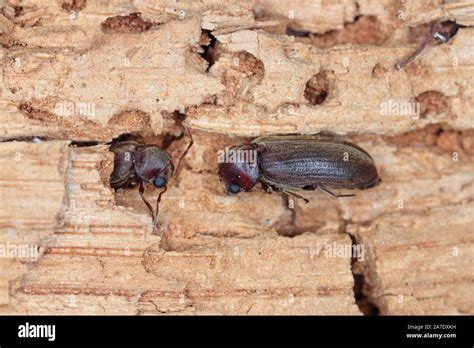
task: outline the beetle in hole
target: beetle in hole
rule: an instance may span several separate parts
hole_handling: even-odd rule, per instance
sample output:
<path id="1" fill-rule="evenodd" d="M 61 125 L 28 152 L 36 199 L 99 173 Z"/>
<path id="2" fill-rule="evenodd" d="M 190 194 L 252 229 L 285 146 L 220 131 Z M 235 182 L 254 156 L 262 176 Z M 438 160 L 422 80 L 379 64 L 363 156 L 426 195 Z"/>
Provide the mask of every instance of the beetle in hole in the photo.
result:
<path id="1" fill-rule="evenodd" d="M 257 138 L 250 144 L 236 146 L 229 149 L 225 160 L 219 163 L 218 174 L 227 191 L 232 194 L 251 190 L 259 181 L 267 192 L 280 191 L 294 196 L 308 202 L 308 200 L 296 193 L 297 190 L 314 190 L 318 189 L 334 197 L 349 197 L 355 194 L 337 194 L 331 190 L 336 189 L 367 189 L 378 185 L 381 181 L 372 157 L 362 148 L 331 133 L 320 133 L 315 135 L 291 135 L 269 136 Z"/>
<path id="2" fill-rule="evenodd" d="M 167 184 L 173 174 L 179 173 L 181 162 L 193 144 L 193 139 L 190 130 L 186 128 L 185 129 L 190 138 L 190 142 L 179 160 L 175 171 L 170 155 L 163 149 L 158 146 L 142 144 L 134 141 L 120 141 L 112 145 L 110 149 L 114 154 L 114 168 L 110 177 L 110 186 L 116 190 L 133 186 L 139 184 L 139 194 L 149 210 L 151 214 L 154 224 L 156 223 L 160 201 L 162 196 L 167 190 Z M 150 184 L 157 188 L 164 188 L 159 194 L 157 200 L 155 212 L 149 202 L 145 199 L 144 195 L 146 184 Z"/>

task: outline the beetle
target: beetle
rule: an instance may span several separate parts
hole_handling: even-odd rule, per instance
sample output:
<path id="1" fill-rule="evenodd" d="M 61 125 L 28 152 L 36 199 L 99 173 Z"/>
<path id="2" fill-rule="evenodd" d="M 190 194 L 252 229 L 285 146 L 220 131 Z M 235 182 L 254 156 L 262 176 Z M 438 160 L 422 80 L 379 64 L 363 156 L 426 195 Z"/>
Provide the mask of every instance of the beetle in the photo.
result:
<path id="1" fill-rule="evenodd" d="M 114 153 L 114 168 L 110 177 L 110 186 L 116 190 L 121 188 L 125 188 L 139 183 L 139 193 L 142 199 L 150 211 L 154 222 L 158 213 L 158 205 L 161 199 L 161 195 L 166 191 L 166 186 L 174 170 L 169 154 L 164 150 L 157 146 L 140 144 L 133 141 L 119 142 L 111 146 L 110 150 Z M 151 205 L 144 197 L 145 187 L 145 183 L 153 184 L 157 188 L 165 188 L 158 197 L 156 212 L 155 214 Z"/>
<path id="2" fill-rule="evenodd" d="M 457 32 L 462 26 L 454 22 L 450 21 L 440 22 L 436 20 L 431 22 L 429 31 L 423 40 L 419 45 L 410 55 L 394 65 L 397 70 L 400 70 L 410 62 L 417 56 L 435 39 L 441 43 L 447 43 Z"/>
<path id="3" fill-rule="evenodd" d="M 335 197 L 350 197 L 354 194 L 336 194 L 329 189 L 367 189 L 378 185 L 381 181 L 372 157 L 362 148 L 331 133 L 320 133 L 315 135 L 281 135 L 261 137 L 256 139 L 251 143 L 232 147 L 228 150 L 226 160 L 219 161 L 218 174 L 227 191 L 232 194 L 251 190 L 259 181 L 267 192 L 280 191 L 290 194 L 307 202 L 308 200 L 293 191 L 298 190 L 321 190 Z M 254 155 L 248 155 L 253 151 Z"/>
<path id="4" fill-rule="evenodd" d="M 191 132 L 186 126 L 185 130 L 190 138 L 190 142 L 179 160 L 175 171 L 170 155 L 163 149 L 154 145 L 147 145 L 132 141 L 120 141 L 112 145 L 110 149 L 114 154 L 114 168 L 110 177 L 110 186 L 116 190 L 136 185 L 138 183 L 140 196 L 150 211 L 154 224 L 158 215 L 158 210 L 161 197 L 167 190 L 167 184 L 173 174 L 178 174 L 183 159 L 193 144 L 193 140 Z M 144 198 L 145 184 L 151 184 L 157 188 L 165 188 L 158 194 L 155 213 L 150 203 Z"/>

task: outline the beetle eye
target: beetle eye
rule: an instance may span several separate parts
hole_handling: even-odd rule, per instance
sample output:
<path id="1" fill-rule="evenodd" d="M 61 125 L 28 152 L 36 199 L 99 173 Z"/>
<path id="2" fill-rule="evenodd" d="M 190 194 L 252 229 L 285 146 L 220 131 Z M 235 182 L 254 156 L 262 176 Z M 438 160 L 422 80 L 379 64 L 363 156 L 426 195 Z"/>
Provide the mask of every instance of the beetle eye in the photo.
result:
<path id="1" fill-rule="evenodd" d="M 165 186 L 167 182 L 167 179 L 165 177 L 161 176 L 158 176 L 153 182 L 154 186 L 158 188 L 161 188 Z"/>
<path id="2" fill-rule="evenodd" d="M 230 184 L 228 188 L 228 192 L 233 193 L 231 194 L 236 194 L 240 192 L 241 189 L 239 185 L 235 184 Z"/>

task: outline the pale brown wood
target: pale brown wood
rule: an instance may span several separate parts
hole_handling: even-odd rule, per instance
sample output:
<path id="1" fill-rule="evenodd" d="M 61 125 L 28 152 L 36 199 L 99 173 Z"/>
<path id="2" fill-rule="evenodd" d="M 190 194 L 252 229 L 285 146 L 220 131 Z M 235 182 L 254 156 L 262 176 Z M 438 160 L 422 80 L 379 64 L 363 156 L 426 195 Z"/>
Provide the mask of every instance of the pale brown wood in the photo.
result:
<path id="1" fill-rule="evenodd" d="M 421 214 L 417 212 L 388 214 L 367 227 L 359 227 L 349 230 L 364 245 L 370 250 L 368 257 L 365 261 L 365 272 L 371 285 L 370 294 L 372 300 L 377 303 L 383 314 L 408 314 L 415 315 L 426 314 L 474 314 L 474 300 L 472 294 L 474 279 L 474 272 L 471 266 L 474 253 L 474 242 L 472 230 L 469 226 L 473 225 L 474 207 L 472 201 L 468 204 L 459 204 L 430 210 L 429 214 Z"/>
<path id="2" fill-rule="evenodd" d="M 472 288 L 474 169 L 474 96 L 472 6 L 470 1 L 441 4 L 436 1 L 404 2 L 394 1 L 229 1 L 181 2 L 128 1 L 88 2 L 83 6 L 32 0 L 23 2 L 21 10 L 3 2 L 0 22 L 2 66 L 0 108 L 0 313 L 7 314 L 366 314 L 377 310 L 382 314 L 473 314 Z M 320 192 L 302 192 L 310 204 L 279 194 L 268 194 L 259 188 L 234 196 L 227 195 L 216 174 L 218 151 L 264 134 L 313 133 L 324 130 L 343 134 L 372 154 L 383 182 L 376 188 L 357 192 L 354 198 L 335 199 Z M 192 129 L 194 144 L 184 161 L 180 175 L 171 179 L 163 196 L 156 228 L 136 188 L 114 191 L 108 184 L 114 161 L 108 142 L 126 133 L 152 144 L 167 145 L 175 165 L 189 142 L 182 125 Z M 398 72 L 393 65 L 417 48 L 409 27 L 450 19 L 464 25 L 449 43 L 429 46 L 413 62 Z M 145 197 L 154 205 L 160 191 L 147 184 Z M 364 250 L 359 259 L 346 250 Z"/>

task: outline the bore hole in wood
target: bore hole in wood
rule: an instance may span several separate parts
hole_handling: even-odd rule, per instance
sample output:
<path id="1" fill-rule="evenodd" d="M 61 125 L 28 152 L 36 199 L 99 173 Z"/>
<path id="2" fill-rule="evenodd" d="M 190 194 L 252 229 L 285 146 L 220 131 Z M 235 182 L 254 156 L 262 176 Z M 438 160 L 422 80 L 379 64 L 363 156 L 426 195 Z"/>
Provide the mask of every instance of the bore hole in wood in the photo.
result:
<path id="1" fill-rule="evenodd" d="M 313 76 L 306 84 L 304 92 L 304 96 L 308 102 L 314 105 L 320 105 L 325 101 L 329 94 L 330 86 L 329 75 L 329 71 L 323 70 Z"/>
<path id="2" fill-rule="evenodd" d="M 421 118 L 425 118 L 430 114 L 440 114 L 447 111 L 449 107 L 448 98 L 443 93 L 438 91 L 431 90 L 422 93 L 415 97 L 415 102 L 419 103 L 419 112 Z"/>

